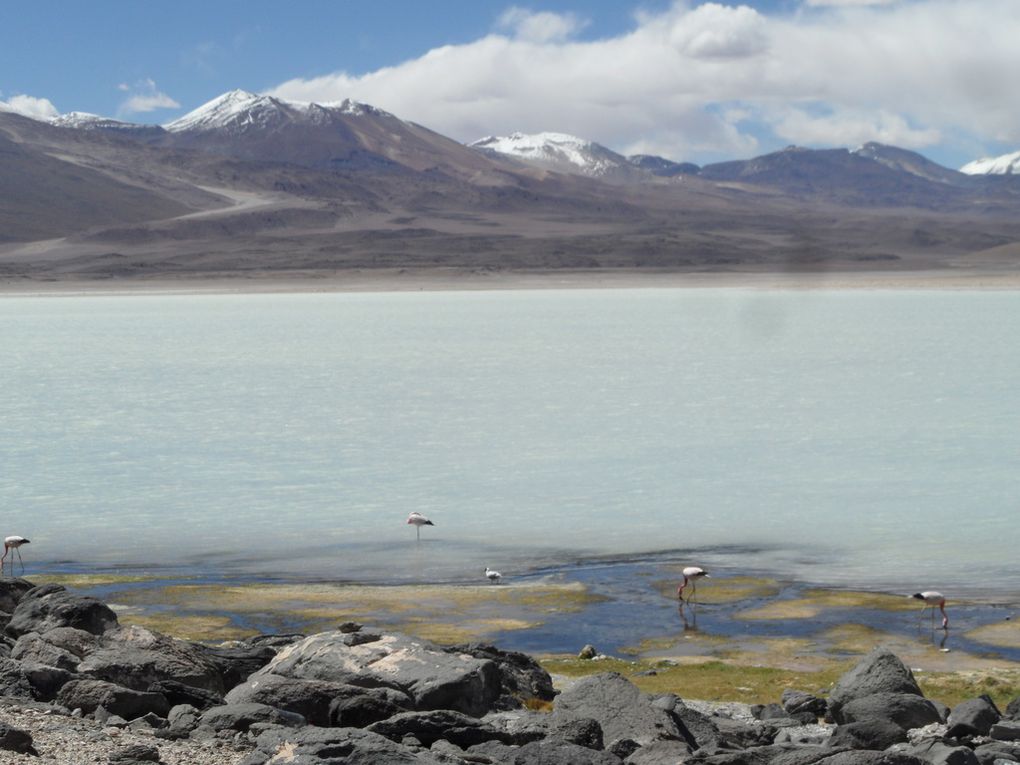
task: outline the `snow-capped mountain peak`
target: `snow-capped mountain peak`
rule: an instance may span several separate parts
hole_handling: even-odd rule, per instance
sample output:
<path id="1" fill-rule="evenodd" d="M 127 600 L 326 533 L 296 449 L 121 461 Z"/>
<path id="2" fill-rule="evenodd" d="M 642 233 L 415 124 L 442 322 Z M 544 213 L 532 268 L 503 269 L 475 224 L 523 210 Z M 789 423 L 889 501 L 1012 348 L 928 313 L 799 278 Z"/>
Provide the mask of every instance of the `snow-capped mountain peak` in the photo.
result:
<path id="1" fill-rule="evenodd" d="M 960 172 L 971 175 L 1003 175 L 1020 174 L 1020 151 L 996 157 L 984 158 L 970 162 L 960 168 Z"/>
<path id="2" fill-rule="evenodd" d="M 289 110 L 289 105 L 281 100 L 241 90 L 232 90 L 217 97 L 196 109 L 164 126 L 169 132 L 202 131 L 223 128 L 234 128 L 243 130 L 249 126 L 266 123 Z"/>
<path id="3" fill-rule="evenodd" d="M 97 129 L 116 130 L 151 130 L 152 126 L 141 125 L 118 120 L 86 112 L 73 111 L 51 119 L 50 123 L 56 126 L 61 127 L 89 130 Z"/>
<path id="4" fill-rule="evenodd" d="M 572 135 L 553 132 L 530 134 L 515 132 L 508 136 L 489 136 L 469 144 L 472 148 L 499 153 L 554 169 L 598 177 L 629 166 L 625 158 L 598 144 Z"/>
<path id="5" fill-rule="evenodd" d="M 278 124 L 308 121 L 314 122 L 327 120 L 337 113 L 350 116 L 391 116 L 385 112 L 369 105 L 347 99 L 342 101 L 322 104 L 291 101 L 276 97 L 257 94 L 242 90 L 233 90 L 218 97 L 164 126 L 166 130 L 173 133 L 221 130 L 237 133 L 245 132 L 250 129 L 268 127 Z"/>

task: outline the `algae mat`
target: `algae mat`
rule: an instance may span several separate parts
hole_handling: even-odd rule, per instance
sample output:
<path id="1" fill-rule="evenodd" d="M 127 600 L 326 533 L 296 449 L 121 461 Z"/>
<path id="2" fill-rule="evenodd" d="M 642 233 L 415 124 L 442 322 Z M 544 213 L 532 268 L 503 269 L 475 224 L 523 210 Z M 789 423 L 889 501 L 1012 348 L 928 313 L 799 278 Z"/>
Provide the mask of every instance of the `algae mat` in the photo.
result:
<path id="1" fill-rule="evenodd" d="M 202 619 L 223 619 L 227 613 L 230 624 L 210 623 L 211 634 L 188 636 L 212 639 L 271 631 L 313 632 L 332 628 L 345 621 L 358 621 L 446 643 L 474 640 L 509 631 L 533 628 L 551 616 L 581 612 L 588 604 L 602 600 L 580 583 L 536 582 L 510 585 L 417 585 L 383 586 L 330 584 L 244 584 L 240 585 L 174 584 L 159 588 L 141 588 L 110 593 L 111 604 L 121 611 L 123 620 L 178 635 L 183 628 L 200 627 Z"/>

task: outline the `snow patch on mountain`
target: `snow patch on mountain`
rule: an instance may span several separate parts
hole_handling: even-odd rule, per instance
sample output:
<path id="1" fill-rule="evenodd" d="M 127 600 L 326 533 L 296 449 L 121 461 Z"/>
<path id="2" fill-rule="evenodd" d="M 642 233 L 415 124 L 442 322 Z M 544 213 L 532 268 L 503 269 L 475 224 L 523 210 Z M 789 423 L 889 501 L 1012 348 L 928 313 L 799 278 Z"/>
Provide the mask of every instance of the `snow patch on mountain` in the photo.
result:
<path id="1" fill-rule="evenodd" d="M 473 148 L 490 151 L 560 169 L 567 169 L 594 177 L 602 176 L 628 166 L 627 159 L 596 143 L 568 134 L 549 132 L 530 134 L 516 132 L 508 136 L 489 136 L 468 145 Z"/>
<path id="2" fill-rule="evenodd" d="M 164 126 L 167 131 L 176 133 L 221 130 L 232 132 L 245 132 L 251 129 L 265 128 L 278 124 L 327 121 L 336 114 L 355 116 L 373 115 L 378 116 L 391 116 L 385 112 L 369 105 L 347 99 L 338 102 L 314 103 L 291 101 L 271 96 L 261 95 L 242 90 L 233 90 L 218 97 Z"/>
<path id="3" fill-rule="evenodd" d="M 152 126 L 143 125 L 121 121 L 85 112 L 74 111 L 59 116 L 49 121 L 54 126 L 88 130 L 99 129 L 146 130 Z"/>
<path id="4" fill-rule="evenodd" d="M 1020 174 L 1020 151 L 996 157 L 979 159 L 966 164 L 960 168 L 961 172 L 970 175 L 1003 175 Z"/>

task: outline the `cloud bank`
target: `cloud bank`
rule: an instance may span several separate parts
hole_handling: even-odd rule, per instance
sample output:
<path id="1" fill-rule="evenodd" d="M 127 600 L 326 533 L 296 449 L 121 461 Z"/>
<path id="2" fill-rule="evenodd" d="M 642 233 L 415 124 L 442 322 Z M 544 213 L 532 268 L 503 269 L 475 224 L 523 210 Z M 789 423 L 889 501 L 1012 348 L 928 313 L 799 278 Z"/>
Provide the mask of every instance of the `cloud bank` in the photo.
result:
<path id="1" fill-rule="evenodd" d="M 124 83 L 118 84 L 117 89 L 130 94 L 120 105 L 118 109 L 118 116 L 152 112 L 159 109 L 180 108 L 180 103 L 158 89 L 154 80 L 149 78 L 140 81 L 133 86 Z"/>
<path id="2" fill-rule="evenodd" d="M 350 98 L 370 103 L 466 142 L 493 133 L 556 131 L 578 134 L 624 152 L 652 152 L 678 159 L 700 160 L 747 155 L 790 143 L 809 145 L 856 145 L 873 139 L 918 150 L 954 141 L 970 149 L 991 142 L 1020 143 L 1020 114 L 1013 104 L 1014 73 L 1020 70 L 1020 18 L 1013 0 L 807 0 L 792 14 L 765 14 L 745 5 L 679 0 L 662 13 L 637 13 L 632 29 L 608 39 L 578 39 L 587 22 L 575 16 L 512 7 L 495 18 L 492 33 L 470 43 L 436 48 L 411 61 L 361 74 L 338 72 L 281 83 L 267 92 L 289 99 L 326 102 Z"/>
<path id="3" fill-rule="evenodd" d="M 47 120 L 57 117 L 59 113 L 55 106 L 46 98 L 39 98 L 22 94 L 13 96 L 6 101 L 0 100 L 0 111 L 11 111 L 37 120 Z"/>

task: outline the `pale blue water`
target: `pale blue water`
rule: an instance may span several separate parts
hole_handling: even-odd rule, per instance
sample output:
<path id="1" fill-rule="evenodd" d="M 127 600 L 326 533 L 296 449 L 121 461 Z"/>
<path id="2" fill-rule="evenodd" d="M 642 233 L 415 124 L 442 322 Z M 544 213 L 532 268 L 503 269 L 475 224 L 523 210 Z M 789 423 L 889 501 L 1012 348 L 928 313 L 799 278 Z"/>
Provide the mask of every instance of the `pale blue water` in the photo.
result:
<path id="1" fill-rule="evenodd" d="M 649 290 L 543 291 L 191 296 L 15 297 L 0 300 L 0 533 L 31 537 L 23 551 L 30 566 L 72 560 L 89 566 L 189 562 L 268 575 L 286 573 L 340 579 L 475 579 L 486 563 L 511 574 L 600 554 L 625 557 L 659 551 L 669 560 L 762 571 L 809 581 L 893 589 L 938 588 L 1020 593 L 1020 292 Z M 434 518 L 419 546 L 404 519 L 411 509 Z"/>

